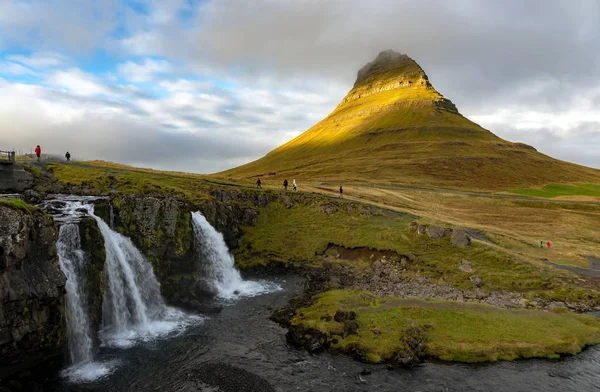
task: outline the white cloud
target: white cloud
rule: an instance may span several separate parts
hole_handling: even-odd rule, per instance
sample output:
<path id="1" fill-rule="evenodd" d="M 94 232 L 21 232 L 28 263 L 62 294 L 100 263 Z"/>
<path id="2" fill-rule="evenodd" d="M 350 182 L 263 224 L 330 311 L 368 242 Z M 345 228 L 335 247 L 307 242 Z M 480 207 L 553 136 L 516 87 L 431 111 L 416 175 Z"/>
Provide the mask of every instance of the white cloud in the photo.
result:
<path id="1" fill-rule="evenodd" d="M 5 57 L 8 59 L 19 63 L 32 68 L 39 69 L 44 69 L 51 68 L 59 66 L 63 66 L 69 62 L 66 56 L 57 53 L 47 52 L 36 52 L 30 55 L 12 55 Z"/>
<path id="2" fill-rule="evenodd" d="M 90 96 L 106 94 L 111 94 L 111 90 L 96 77 L 77 68 L 71 68 L 65 71 L 58 71 L 51 74 L 45 81 L 48 84 L 55 87 L 67 90 L 75 95 Z"/>
<path id="3" fill-rule="evenodd" d="M 140 64 L 130 61 L 117 65 L 117 71 L 120 76 L 131 82 L 148 82 L 153 80 L 155 76 L 168 73 L 173 71 L 173 66 L 168 61 L 160 60 L 147 59 L 142 63 Z"/>
<path id="4" fill-rule="evenodd" d="M 0 62 L 0 74 L 11 75 L 32 75 L 36 73 L 29 68 L 23 66 L 17 63 L 7 61 L 3 62 Z"/>

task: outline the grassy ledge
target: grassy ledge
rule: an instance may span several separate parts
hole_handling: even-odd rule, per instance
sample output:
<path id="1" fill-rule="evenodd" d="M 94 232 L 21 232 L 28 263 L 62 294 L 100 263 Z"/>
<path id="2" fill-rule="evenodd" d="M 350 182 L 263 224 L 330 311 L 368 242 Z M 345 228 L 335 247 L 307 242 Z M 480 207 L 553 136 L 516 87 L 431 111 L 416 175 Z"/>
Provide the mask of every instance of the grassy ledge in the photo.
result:
<path id="1" fill-rule="evenodd" d="M 480 304 L 472 304 L 449 301 L 427 301 L 416 299 L 404 299 L 391 297 L 381 298 L 365 291 L 345 290 L 333 290 L 315 296 L 316 301 L 311 307 L 298 309 L 295 316 L 291 321 L 292 325 L 302 324 L 305 328 L 320 331 L 330 342 L 330 348 L 348 353 L 361 353 L 363 360 L 373 363 L 387 362 L 405 348 L 403 334 L 407 325 L 416 325 L 424 331 L 426 338 L 426 355 L 446 361 L 479 362 L 539 357 L 544 358 L 556 358 L 562 355 L 572 355 L 578 353 L 586 346 L 600 342 L 600 321 L 592 316 L 569 313 L 558 313 L 528 310 L 508 310 Z M 335 321 L 334 316 L 338 310 L 345 311 L 354 310 L 359 327 L 356 334 L 344 334 L 344 324 Z"/>
<path id="2" fill-rule="evenodd" d="M 39 210 L 37 207 L 31 205 L 20 199 L 16 198 L 10 198 L 0 197 L 0 206 L 8 207 L 9 208 L 26 213 L 30 213 Z"/>

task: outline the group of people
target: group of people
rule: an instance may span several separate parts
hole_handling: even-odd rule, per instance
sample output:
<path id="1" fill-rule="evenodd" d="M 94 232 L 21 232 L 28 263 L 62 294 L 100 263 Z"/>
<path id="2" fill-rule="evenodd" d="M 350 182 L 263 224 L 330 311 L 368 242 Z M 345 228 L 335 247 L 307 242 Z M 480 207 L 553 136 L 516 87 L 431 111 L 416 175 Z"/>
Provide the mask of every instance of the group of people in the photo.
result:
<path id="1" fill-rule="evenodd" d="M 37 145 L 34 151 L 37 157 L 38 162 L 40 161 L 41 155 L 41 146 L 39 145 Z M 67 162 L 70 161 L 71 155 L 68 151 L 67 151 L 65 155 Z"/>
<path id="2" fill-rule="evenodd" d="M 543 249 L 544 249 L 545 245 L 549 250 L 551 248 L 551 244 L 550 241 L 544 242 L 545 241 L 541 241 L 540 244 L 540 248 Z"/>
<path id="3" fill-rule="evenodd" d="M 262 182 L 260 178 L 258 178 L 256 182 L 256 188 L 258 189 L 262 189 Z M 287 179 L 286 178 L 283 182 L 283 187 L 286 192 L 288 190 L 288 186 L 289 184 Z M 293 187 L 292 191 L 297 191 L 297 184 L 295 179 L 293 179 L 292 183 L 292 187 Z M 339 194 L 340 194 L 339 198 L 343 198 L 343 189 L 341 185 L 339 188 Z"/>

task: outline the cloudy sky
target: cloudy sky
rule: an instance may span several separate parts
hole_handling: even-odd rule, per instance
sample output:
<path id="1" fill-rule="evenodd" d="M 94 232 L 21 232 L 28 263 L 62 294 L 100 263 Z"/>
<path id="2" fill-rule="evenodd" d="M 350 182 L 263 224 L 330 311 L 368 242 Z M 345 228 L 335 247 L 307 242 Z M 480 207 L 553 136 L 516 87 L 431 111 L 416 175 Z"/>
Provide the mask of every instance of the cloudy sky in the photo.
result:
<path id="1" fill-rule="evenodd" d="M 102 159 L 155 168 L 210 173 L 250 161 L 304 131 L 331 111 L 353 85 L 357 70 L 381 51 L 390 48 L 412 56 L 425 70 L 436 89 L 452 100 L 463 114 L 507 140 L 525 142 L 554 157 L 600 168 L 600 1 L 504 0 L 345 0 L 143 0 L 0 0 L 0 147 L 29 151 L 38 143 L 46 152 L 63 154 L 67 149 L 77 159 Z"/>

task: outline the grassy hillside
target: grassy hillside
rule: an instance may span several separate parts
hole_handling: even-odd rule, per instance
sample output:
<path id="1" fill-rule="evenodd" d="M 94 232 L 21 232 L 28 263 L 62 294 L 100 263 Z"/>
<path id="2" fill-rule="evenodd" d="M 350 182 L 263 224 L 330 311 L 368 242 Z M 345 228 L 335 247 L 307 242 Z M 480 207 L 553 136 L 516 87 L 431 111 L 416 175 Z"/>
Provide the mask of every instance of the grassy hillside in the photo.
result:
<path id="1" fill-rule="evenodd" d="M 268 178 L 276 182 L 293 178 L 309 181 L 335 181 L 341 183 L 366 183 L 384 185 L 402 185 L 490 191 L 518 189 L 554 183 L 588 182 L 600 184 L 600 171 L 550 158 L 523 144 L 504 141 L 461 115 L 452 103 L 435 90 L 418 64 L 406 56 L 383 52 L 376 60 L 363 68 L 354 87 L 330 115 L 299 136 L 254 162 L 217 174 L 228 178 L 245 178 L 276 173 Z"/>

